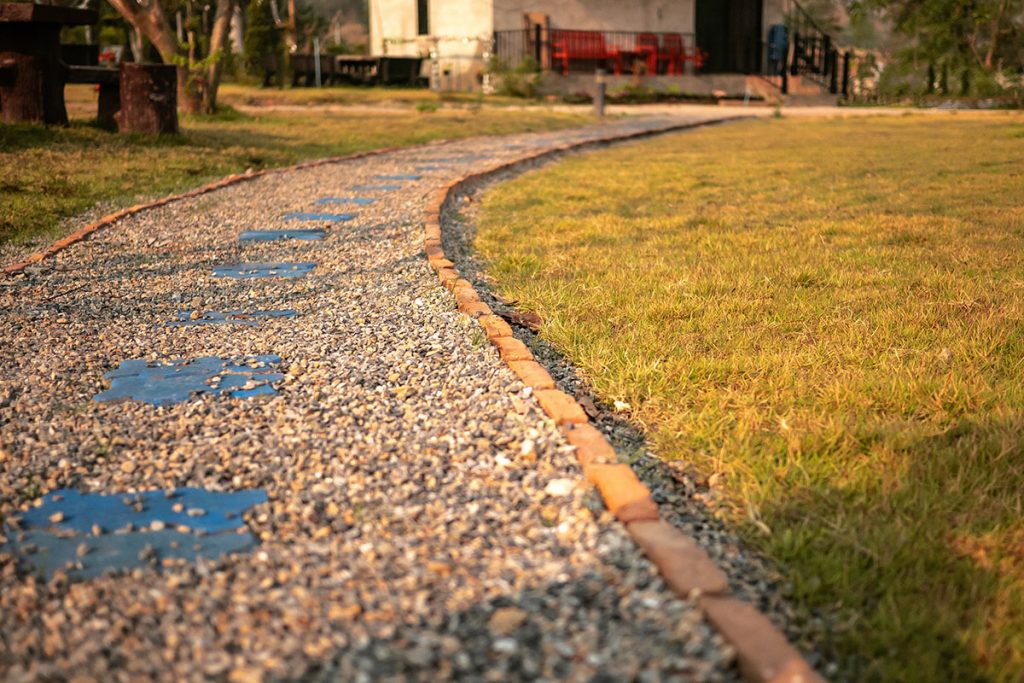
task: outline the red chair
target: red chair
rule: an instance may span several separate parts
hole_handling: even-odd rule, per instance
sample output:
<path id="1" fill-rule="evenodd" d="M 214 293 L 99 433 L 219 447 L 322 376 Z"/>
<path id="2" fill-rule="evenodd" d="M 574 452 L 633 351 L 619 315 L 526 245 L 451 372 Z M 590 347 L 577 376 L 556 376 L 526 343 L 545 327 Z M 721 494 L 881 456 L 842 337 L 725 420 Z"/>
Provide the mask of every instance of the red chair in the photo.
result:
<path id="1" fill-rule="evenodd" d="M 665 64 L 665 68 L 664 72 L 670 75 L 683 74 L 683 63 L 685 56 L 685 50 L 682 35 L 677 33 L 663 34 L 663 39 L 661 49 L 659 56 L 659 61 Z"/>
<path id="2" fill-rule="evenodd" d="M 569 73 L 570 59 L 586 59 L 602 61 L 612 59 L 616 60 L 615 73 L 621 73 L 621 56 L 618 50 L 609 50 L 605 43 L 603 34 L 598 31 L 551 30 L 552 58 L 555 62 L 561 61 L 563 76 Z"/>
<path id="3" fill-rule="evenodd" d="M 686 49 L 681 33 L 664 34 L 660 61 L 666 64 L 666 73 L 673 75 L 681 75 L 685 73 L 685 62 L 689 61 L 693 63 L 695 70 L 699 70 L 707 60 L 707 54 L 694 46 L 692 51 Z"/>
<path id="4" fill-rule="evenodd" d="M 690 61 L 693 63 L 695 71 L 700 70 L 708 58 L 708 54 L 700 49 L 695 47 L 692 53 L 684 53 L 683 61 Z"/>
<path id="5" fill-rule="evenodd" d="M 637 36 L 636 47 L 636 51 L 646 63 L 648 74 L 653 75 L 657 73 L 659 54 L 658 36 L 653 33 L 642 33 Z"/>

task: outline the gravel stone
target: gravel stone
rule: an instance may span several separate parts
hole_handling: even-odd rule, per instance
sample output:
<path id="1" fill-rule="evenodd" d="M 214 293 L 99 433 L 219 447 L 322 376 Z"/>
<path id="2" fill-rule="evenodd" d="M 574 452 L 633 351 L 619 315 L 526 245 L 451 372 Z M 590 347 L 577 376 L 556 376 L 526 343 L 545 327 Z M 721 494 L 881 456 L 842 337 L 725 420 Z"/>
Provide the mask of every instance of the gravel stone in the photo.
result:
<path id="1" fill-rule="evenodd" d="M 249 509 L 244 520 L 261 542 L 255 552 L 191 564 L 169 561 L 84 581 L 38 577 L 0 549 L 0 680 L 82 680 L 669 680 L 728 681 L 737 679 L 733 653 L 690 603 L 675 597 L 581 480 L 570 445 L 430 271 L 422 250 L 422 217 L 441 184 L 470 171 L 598 134 L 663 127 L 667 119 L 632 119 L 561 132 L 466 140 L 270 175 L 130 216 L 17 277 L 0 280 L 0 339 L 9 351 L 0 358 L 0 511 L 4 537 L 18 533 L 18 516 L 54 488 L 121 494 L 195 486 L 218 491 L 265 488 L 270 502 Z M 169 406 L 92 400 L 110 384 L 102 376 L 125 360 L 264 355 L 282 357 L 278 394 L 238 398 L 208 392 Z M 286 212 L 310 211 L 323 196 L 376 196 L 351 222 L 302 224 L 327 229 L 326 240 L 238 243 L 241 231 L 284 229 Z M 296 318 L 262 318 L 258 325 L 166 326 L 189 308 L 216 311 L 295 309 Z M 311 274 L 298 278 L 215 279 L 213 268 L 227 263 L 316 262 Z M 381 175 L 402 175 L 442 157 L 459 158 L 391 192 L 351 191 Z M 508 632 L 495 636 L 489 626 L 500 612 Z M 701 541 L 722 544 L 721 535 L 695 528 Z"/>

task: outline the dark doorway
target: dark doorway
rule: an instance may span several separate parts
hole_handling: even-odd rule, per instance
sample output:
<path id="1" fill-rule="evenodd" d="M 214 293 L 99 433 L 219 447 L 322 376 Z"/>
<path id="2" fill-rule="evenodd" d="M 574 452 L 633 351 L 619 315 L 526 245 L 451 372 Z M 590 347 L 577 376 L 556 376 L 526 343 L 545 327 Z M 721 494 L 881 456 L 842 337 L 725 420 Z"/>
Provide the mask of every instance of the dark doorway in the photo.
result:
<path id="1" fill-rule="evenodd" d="M 429 7 L 428 0 L 417 0 L 417 23 L 418 35 L 429 35 L 430 31 L 429 22 Z"/>
<path id="2" fill-rule="evenodd" d="M 763 0 L 696 0 L 696 41 L 699 48 L 707 54 L 701 73 L 759 73 L 761 69 Z"/>

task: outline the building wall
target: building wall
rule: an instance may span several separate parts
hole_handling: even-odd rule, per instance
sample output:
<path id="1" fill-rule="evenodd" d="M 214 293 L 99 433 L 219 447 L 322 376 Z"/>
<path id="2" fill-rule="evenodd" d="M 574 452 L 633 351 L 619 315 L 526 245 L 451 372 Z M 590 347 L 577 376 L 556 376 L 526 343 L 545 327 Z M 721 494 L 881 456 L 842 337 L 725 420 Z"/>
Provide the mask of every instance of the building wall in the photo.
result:
<path id="1" fill-rule="evenodd" d="M 436 55 L 437 61 L 427 60 L 424 74 L 430 77 L 433 85 L 443 90 L 475 90 L 479 88 L 485 64 L 484 53 L 488 50 L 493 31 L 492 0 L 428 0 L 429 36 L 417 36 L 417 0 L 369 0 L 370 52 L 375 55 L 418 56 L 428 57 Z"/>
<path id="2" fill-rule="evenodd" d="M 437 56 L 432 77 L 434 83 L 444 89 L 477 89 L 484 67 L 488 43 L 493 31 L 523 29 L 525 13 L 547 13 L 552 28 L 693 33 L 695 29 L 695 0 L 559 0 L 543 2 L 536 0 L 429 0 L 429 36 L 417 36 L 417 0 L 369 0 L 370 50 L 374 55 Z M 792 0 L 763 0 L 763 31 L 766 37 L 769 25 L 782 22 Z"/>
<path id="3" fill-rule="evenodd" d="M 544 3 L 533 0 L 429 0 L 431 34 L 449 43 L 488 36 L 495 30 L 524 29 L 524 16 L 526 12 L 548 13 L 553 28 L 693 33 L 696 0 L 566 0 Z M 427 55 L 430 50 L 430 41 L 417 36 L 416 0 L 370 0 L 370 54 Z M 782 22 L 790 0 L 764 0 L 764 31 L 773 24 Z M 383 39 L 401 39 L 408 42 L 400 44 L 389 42 L 386 47 Z"/>
<path id="4" fill-rule="evenodd" d="M 763 9 L 763 29 L 766 38 L 770 26 L 774 24 L 783 24 L 785 19 L 786 14 L 790 11 L 790 4 L 789 0 L 764 0 Z"/>
<path id="5" fill-rule="evenodd" d="M 478 38 L 490 37 L 493 31 L 492 0 L 429 0 L 429 36 L 417 36 L 417 0 L 370 0 L 369 24 L 371 54 L 412 55 L 427 55 L 435 41 L 440 44 L 463 45 Z M 457 52 L 463 48 L 454 48 Z"/>
<path id="6" fill-rule="evenodd" d="M 560 0 L 556 2 L 539 2 L 535 0 L 495 0 L 494 5 L 494 30 L 523 29 L 525 12 L 548 13 L 552 28 L 604 30 L 670 32 L 688 33 L 693 31 L 694 21 L 694 0 Z"/>

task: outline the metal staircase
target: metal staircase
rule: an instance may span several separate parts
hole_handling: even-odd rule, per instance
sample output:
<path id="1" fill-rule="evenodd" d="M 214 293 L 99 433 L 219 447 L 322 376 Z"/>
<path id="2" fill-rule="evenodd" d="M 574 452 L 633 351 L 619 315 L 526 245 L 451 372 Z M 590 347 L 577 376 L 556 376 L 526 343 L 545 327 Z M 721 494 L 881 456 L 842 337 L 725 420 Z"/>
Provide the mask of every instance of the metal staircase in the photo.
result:
<path id="1" fill-rule="evenodd" d="M 786 18 L 784 34 L 776 37 L 774 42 L 769 42 L 769 53 L 763 78 L 778 88 L 783 95 L 848 95 L 850 56 L 849 51 L 842 51 L 833 38 L 820 27 L 799 3 L 793 0 L 793 10 Z"/>

